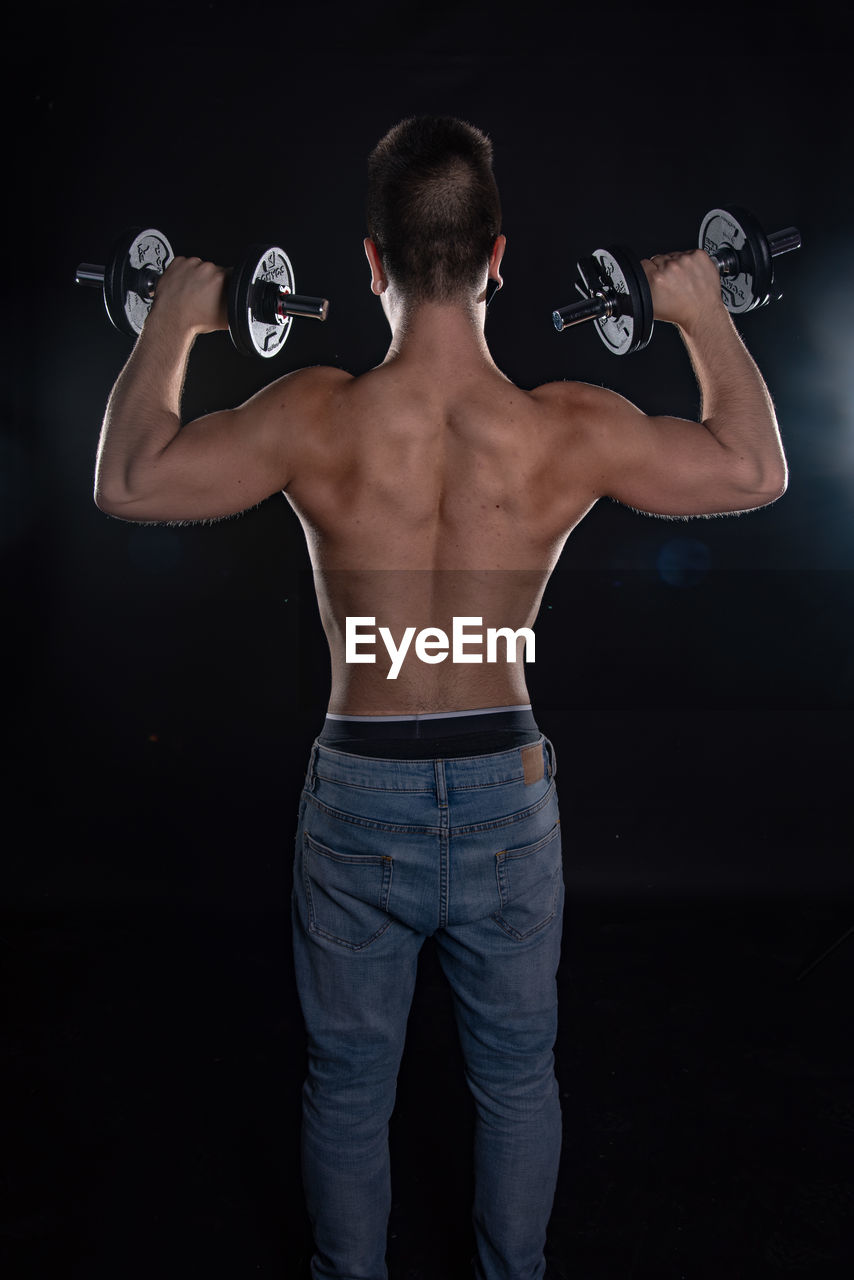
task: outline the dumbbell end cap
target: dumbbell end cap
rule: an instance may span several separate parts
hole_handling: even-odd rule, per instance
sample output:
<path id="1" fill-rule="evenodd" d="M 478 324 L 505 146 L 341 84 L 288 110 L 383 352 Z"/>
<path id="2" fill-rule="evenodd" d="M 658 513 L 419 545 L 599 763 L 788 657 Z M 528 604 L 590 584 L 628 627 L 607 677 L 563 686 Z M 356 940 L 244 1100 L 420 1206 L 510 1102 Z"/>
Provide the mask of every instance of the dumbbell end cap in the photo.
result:
<path id="1" fill-rule="evenodd" d="M 767 237 L 770 251 L 773 258 L 786 253 L 800 249 L 802 245 L 802 238 L 799 229 L 795 227 L 788 227 Z"/>
<path id="2" fill-rule="evenodd" d="M 105 268 L 103 265 L 87 263 L 82 263 L 77 266 L 75 276 L 75 283 L 79 285 L 86 285 L 95 287 L 99 287 L 103 285 L 105 276 Z"/>
<path id="3" fill-rule="evenodd" d="M 327 299 L 297 294 L 291 294 L 276 285 L 276 305 L 279 312 L 283 317 L 292 316 L 326 321 L 330 304 Z"/>
<path id="4" fill-rule="evenodd" d="M 552 314 L 552 318 L 554 326 L 557 332 L 562 332 L 566 326 L 559 310 L 555 310 Z"/>

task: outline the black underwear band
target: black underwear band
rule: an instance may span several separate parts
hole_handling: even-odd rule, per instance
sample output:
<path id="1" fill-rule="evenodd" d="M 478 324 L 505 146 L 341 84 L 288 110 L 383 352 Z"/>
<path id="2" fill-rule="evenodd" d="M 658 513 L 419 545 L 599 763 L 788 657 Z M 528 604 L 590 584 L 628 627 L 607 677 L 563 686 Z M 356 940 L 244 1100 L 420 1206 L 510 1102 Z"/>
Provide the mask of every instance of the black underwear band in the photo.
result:
<path id="1" fill-rule="evenodd" d="M 457 713 L 441 713 L 401 717 L 384 716 L 372 717 L 327 716 L 318 739 L 320 745 L 352 754 L 389 759 L 413 759 L 450 758 L 492 753 L 537 742 L 541 736 L 530 706 L 498 708 Z"/>

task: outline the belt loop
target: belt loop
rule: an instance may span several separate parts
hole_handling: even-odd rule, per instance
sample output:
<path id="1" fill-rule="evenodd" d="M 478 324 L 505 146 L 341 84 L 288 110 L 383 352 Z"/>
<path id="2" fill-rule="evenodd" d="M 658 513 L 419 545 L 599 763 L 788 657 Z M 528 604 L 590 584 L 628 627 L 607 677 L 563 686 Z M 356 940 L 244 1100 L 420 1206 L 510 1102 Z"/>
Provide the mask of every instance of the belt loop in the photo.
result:
<path id="1" fill-rule="evenodd" d="M 436 758 L 434 761 L 434 773 L 436 789 L 437 804 L 440 810 L 447 810 L 448 806 L 448 801 L 447 782 L 445 770 L 445 760 Z"/>
<path id="2" fill-rule="evenodd" d="M 552 743 L 548 738 L 544 736 L 544 746 L 546 750 L 546 766 L 548 777 L 550 781 L 556 776 L 557 769 L 556 760 L 556 754 Z"/>
<path id="3" fill-rule="evenodd" d="M 316 781 L 316 763 L 319 750 L 319 743 L 315 741 L 312 748 L 306 778 L 306 789 L 310 792 L 314 792 Z"/>

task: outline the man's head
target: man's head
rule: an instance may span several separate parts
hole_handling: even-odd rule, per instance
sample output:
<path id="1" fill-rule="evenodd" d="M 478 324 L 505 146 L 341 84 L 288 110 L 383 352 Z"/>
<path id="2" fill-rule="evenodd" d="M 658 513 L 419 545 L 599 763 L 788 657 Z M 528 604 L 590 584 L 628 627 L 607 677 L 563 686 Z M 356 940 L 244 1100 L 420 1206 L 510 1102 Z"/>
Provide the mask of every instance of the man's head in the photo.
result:
<path id="1" fill-rule="evenodd" d="M 500 200 L 492 170 L 492 148 L 489 139 L 472 125 L 450 117 L 409 118 L 394 126 L 379 142 L 368 159 L 367 227 L 388 276 L 410 305 L 426 301 L 452 303 L 467 300 L 484 278 L 501 224 Z"/>

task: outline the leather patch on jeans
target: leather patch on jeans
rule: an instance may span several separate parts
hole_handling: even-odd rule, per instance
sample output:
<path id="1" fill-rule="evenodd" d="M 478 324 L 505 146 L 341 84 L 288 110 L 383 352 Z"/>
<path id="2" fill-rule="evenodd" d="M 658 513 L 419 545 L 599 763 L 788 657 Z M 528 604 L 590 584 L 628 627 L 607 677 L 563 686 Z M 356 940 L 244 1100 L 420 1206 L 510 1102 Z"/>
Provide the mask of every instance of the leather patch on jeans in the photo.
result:
<path id="1" fill-rule="evenodd" d="M 542 744 L 535 743 L 520 749 L 525 784 L 529 785 L 544 778 L 544 765 Z"/>

